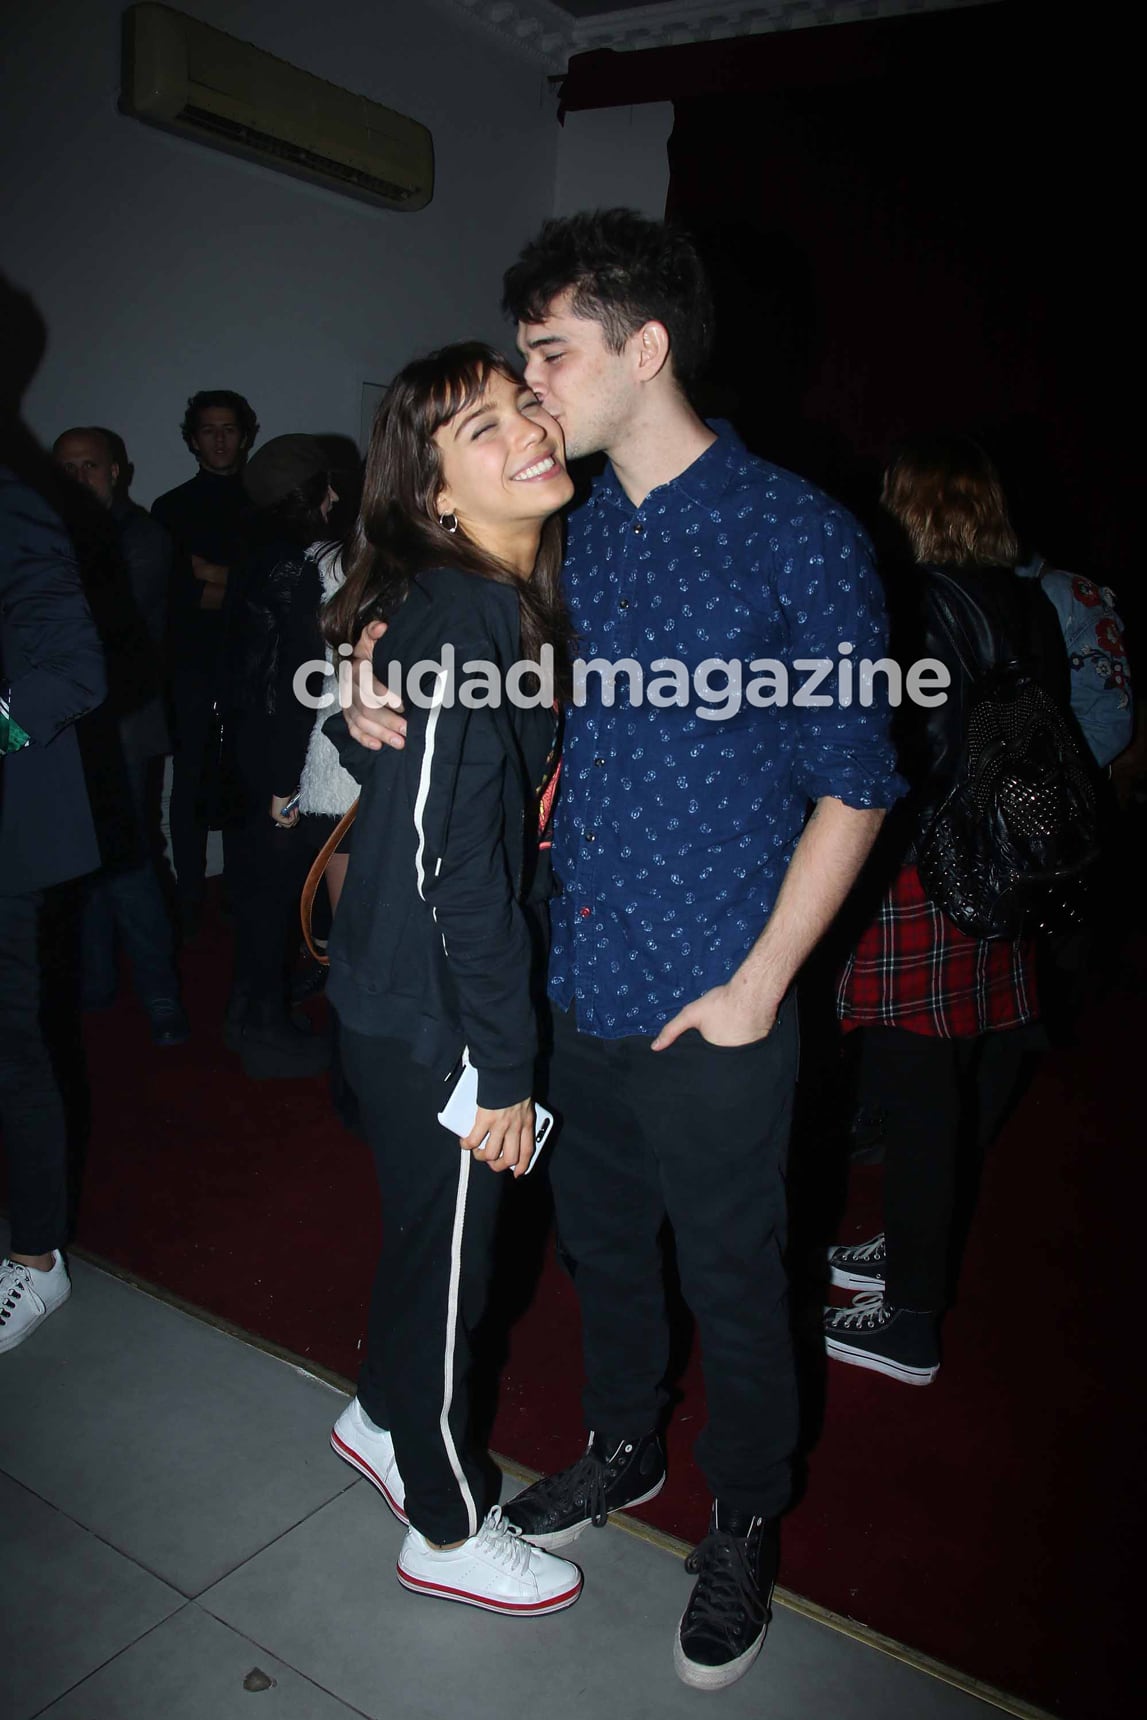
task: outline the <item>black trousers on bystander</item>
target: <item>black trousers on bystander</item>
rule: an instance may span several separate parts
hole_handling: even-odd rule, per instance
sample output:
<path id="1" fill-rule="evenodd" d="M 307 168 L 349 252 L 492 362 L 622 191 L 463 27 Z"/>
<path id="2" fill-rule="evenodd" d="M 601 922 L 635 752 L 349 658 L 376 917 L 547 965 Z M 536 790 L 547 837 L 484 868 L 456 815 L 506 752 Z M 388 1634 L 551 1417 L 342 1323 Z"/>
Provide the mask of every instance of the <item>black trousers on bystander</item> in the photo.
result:
<path id="1" fill-rule="evenodd" d="M 935 1037 L 893 1027 L 866 1027 L 863 1051 L 866 1093 L 873 1095 L 884 1117 L 884 1208 L 887 1261 L 885 1301 L 891 1307 L 939 1314 L 952 1301 L 963 1235 L 971 1216 L 981 1160 L 998 1131 L 1023 1081 L 1025 1066 L 1037 1060 L 1046 1042 L 1041 1026 L 1033 1024 L 966 1038 Z"/>
<path id="2" fill-rule="evenodd" d="M 67 1228 L 67 1136 L 64 1105 L 40 1022 L 42 987 L 39 939 L 42 893 L 0 896 L 0 1113 L 8 1175 L 8 1203 L 11 1221 L 10 1250 L 23 1255 L 44 1254 L 64 1246 Z"/>

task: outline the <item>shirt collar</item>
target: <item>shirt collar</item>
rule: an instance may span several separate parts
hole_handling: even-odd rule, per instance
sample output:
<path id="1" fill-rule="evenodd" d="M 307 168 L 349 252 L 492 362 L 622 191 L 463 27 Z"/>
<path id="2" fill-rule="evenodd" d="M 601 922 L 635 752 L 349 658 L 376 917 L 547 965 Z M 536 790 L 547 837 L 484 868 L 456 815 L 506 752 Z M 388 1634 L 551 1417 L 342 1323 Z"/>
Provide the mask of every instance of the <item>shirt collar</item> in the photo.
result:
<path id="1" fill-rule="evenodd" d="M 651 491 L 646 501 L 665 492 L 679 494 L 707 510 L 715 506 L 731 486 L 734 468 L 746 455 L 744 444 L 732 426 L 726 420 L 715 419 L 706 422 L 718 439 L 688 467 L 674 478 Z M 621 486 L 611 463 L 607 463 L 605 470 L 592 484 L 591 501 L 607 501 L 627 511 L 634 512 L 632 503 Z"/>

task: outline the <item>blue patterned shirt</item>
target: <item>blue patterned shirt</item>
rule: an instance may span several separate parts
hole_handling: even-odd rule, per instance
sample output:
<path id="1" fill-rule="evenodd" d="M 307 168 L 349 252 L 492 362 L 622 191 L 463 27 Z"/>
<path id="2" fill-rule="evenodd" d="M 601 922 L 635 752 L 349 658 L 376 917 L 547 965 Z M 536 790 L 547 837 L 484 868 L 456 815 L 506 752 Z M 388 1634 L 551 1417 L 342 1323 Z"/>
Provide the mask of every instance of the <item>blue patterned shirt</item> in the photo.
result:
<path id="1" fill-rule="evenodd" d="M 697 461 L 634 508 L 609 467 L 570 521 L 564 579 L 582 659 L 636 659 L 644 671 L 645 699 L 635 702 L 627 674 L 617 675 L 613 708 L 606 704 L 600 674 L 587 674 L 584 701 L 568 710 L 552 859 L 563 891 L 552 902 L 551 996 L 562 1009 L 575 1002 L 579 1029 L 602 1038 L 653 1034 L 686 1003 L 732 976 L 767 921 L 812 801 L 831 795 L 856 808 L 887 808 L 902 791 L 888 734 L 887 704 L 759 708 L 742 699 L 736 713 L 714 720 L 694 694 L 686 708 L 653 704 L 648 691 L 659 659 L 679 659 L 692 672 L 705 658 L 741 659 L 746 689 L 751 659 L 832 659 L 834 688 L 841 640 L 853 644 L 852 661 L 886 655 L 883 603 L 868 541 L 852 517 L 811 484 L 750 454 L 729 426 L 717 423 L 718 439 Z M 807 678 L 794 672 L 790 691 Z"/>

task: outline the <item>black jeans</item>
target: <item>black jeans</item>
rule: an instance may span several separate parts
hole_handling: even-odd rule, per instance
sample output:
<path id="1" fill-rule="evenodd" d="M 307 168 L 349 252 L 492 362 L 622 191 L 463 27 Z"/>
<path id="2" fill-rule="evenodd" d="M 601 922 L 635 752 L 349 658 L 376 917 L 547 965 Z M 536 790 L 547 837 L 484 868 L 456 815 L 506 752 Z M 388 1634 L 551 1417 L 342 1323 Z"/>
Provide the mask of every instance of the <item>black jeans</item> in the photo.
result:
<path id="1" fill-rule="evenodd" d="M 495 1174 L 458 1147 L 458 1140 L 436 1121 L 450 1087 L 410 1058 L 409 1049 L 398 1041 L 358 1034 L 340 1024 L 339 1035 L 345 1072 L 359 1104 L 362 1127 L 374 1156 L 381 1194 L 383 1238 L 370 1309 L 366 1354 L 357 1394 L 369 1418 L 391 1432 L 411 1523 L 432 1542 L 444 1545 L 474 1534 L 491 1500 L 482 1453 L 474 1452 L 469 1432 L 472 1335 L 484 1309 L 491 1274 L 493 1237 L 506 1173 Z"/>
<path id="2" fill-rule="evenodd" d="M 962 1039 L 939 1038 L 890 1027 L 867 1027 L 862 1050 L 865 1092 L 882 1111 L 884 1122 L 884 1214 L 887 1256 L 886 1299 L 892 1307 L 937 1314 L 949 1304 L 958 1270 L 958 1193 L 961 1170 L 967 1173 L 966 1188 L 974 1188 L 979 1159 L 995 1137 L 1022 1080 L 1025 1067 L 1042 1049 L 1042 1030 L 1033 1025 Z"/>
<path id="3" fill-rule="evenodd" d="M 81 939 L 83 991 L 86 1003 L 103 1003 L 115 995 L 118 981 L 117 942 L 129 956 L 136 993 L 146 1009 L 164 1000 L 178 1000 L 180 990 L 174 960 L 174 939 L 153 848 L 148 789 L 154 760 L 132 759 L 126 764 L 126 777 L 142 858 L 137 864 L 105 868 L 93 876 L 85 886 Z"/>
<path id="4" fill-rule="evenodd" d="M 647 1038 L 600 1039 L 577 1032 L 572 1012 L 555 1012 L 550 1097 L 561 1124 L 550 1166 L 560 1247 L 571 1264 L 581 1309 L 587 1382 L 583 1402 L 586 1425 L 609 1441 L 641 1435 L 655 1427 L 664 1406 L 669 1334 L 659 1233 L 666 1216 L 672 1224 L 682 1287 L 700 1336 L 709 1420 L 695 1451 L 712 1494 L 730 1507 L 776 1517 L 789 1503 L 798 1414 L 784 1252 L 786 1237 L 785 1170 L 798 1056 L 796 999 L 789 997 L 767 1039 L 737 1049 L 711 1046 L 694 1030 L 657 1054 Z"/>
<path id="5" fill-rule="evenodd" d="M 236 757 L 247 803 L 243 823 L 232 832 L 228 864 L 236 923 L 235 956 L 235 987 L 248 1001 L 248 1020 L 264 1024 L 285 1023 L 288 1015 L 287 988 L 290 968 L 301 938 L 299 900 L 315 852 L 314 835 L 307 820 L 299 820 L 292 829 L 281 829 L 271 818 L 270 730 L 265 718 L 254 717 L 237 724 Z"/>
<path id="6" fill-rule="evenodd" d="M 42 985 L 39 940 L 41 893 L 0 896 L 0 1116 L 7 1160 L 12 1250 L 25 1255 L 45 1254 L 64 1245 L 67 1226 L 67 1139 L 64 1107 L 40 1021 Z"/>

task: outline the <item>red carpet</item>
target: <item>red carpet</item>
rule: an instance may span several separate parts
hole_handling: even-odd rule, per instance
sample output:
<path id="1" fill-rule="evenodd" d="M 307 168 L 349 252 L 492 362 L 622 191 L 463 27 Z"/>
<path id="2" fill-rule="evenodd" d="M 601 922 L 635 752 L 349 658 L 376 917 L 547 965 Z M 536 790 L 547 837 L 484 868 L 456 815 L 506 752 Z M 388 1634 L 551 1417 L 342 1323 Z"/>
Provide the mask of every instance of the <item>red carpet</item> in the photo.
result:
<path id="1" fill-rule="evenodd" d="M 811 1369 L 807 1492 L 786 1526 L 782 1580 L 788 1588 L 1071 1720 L 1127 1714 L 1140 1704 L 1129 1595 L 1137 1565 L 1141 1424 L 1133 1382 L 1140 1346 L 1130 1317 L 1129 1278 L 1143 1212 L 1142 1135 L 1136 1099 L 1147 1018 L 1140 963 L 1085 1019 L 1079 1048 L 1050 1058 L 991 1156 L 968 1249 L 958 1310 L 946 1322 L 944 1365 L 935 1386 L 920 1391 L 841 1365 Z M 82 1246 L 261 1336 L 354 1378 L 377 1234 L 378 1206 L 365 1148 L 333 1119 L 323 1081 L 250 1083 L 223 1048 L 218 1027 L 230 965 L 227 934 L 213 922 L 184 960 L 195 1039 L 176 1051 L 152 1051 L 141 1012 L 128 998 L 86 1026 L 94 1122 L 77 1237 Z M 568 1461 L 580 1448 L 578 1325 L 572 1289 L 549 1257 L 535 1297 L 512 1331 L 491 1444 L 540 1471 Z M 671 1431 L 671 1483 L 640 1515 L 687 1540 L 702 1534 L 708 1508 L 689 1454 L 705 1410 L 697 1356 L 685 1368 Z M 507 1293 L 519 1294 L 541 1189 L 514 1188 L 508 1230 L 525 1243 L 507 1251 Z M 880 1172 L 856 1173 L 845 1237 L 870 1235 Z"/>

